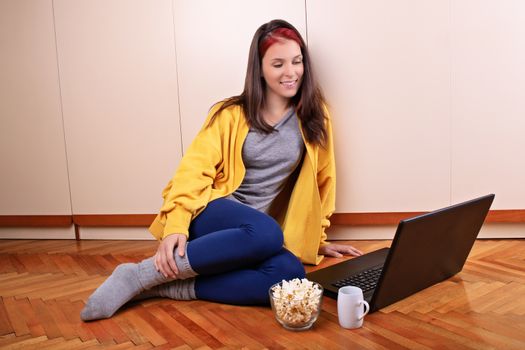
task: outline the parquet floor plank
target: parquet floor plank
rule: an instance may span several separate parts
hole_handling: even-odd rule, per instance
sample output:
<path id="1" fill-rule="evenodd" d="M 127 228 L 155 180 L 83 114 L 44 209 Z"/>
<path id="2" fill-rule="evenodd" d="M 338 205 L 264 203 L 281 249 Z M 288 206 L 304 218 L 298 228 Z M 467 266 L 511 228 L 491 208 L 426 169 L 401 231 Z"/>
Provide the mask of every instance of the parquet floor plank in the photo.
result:
<path id="1" fill-rule="evenodd" d="M 46 306 L 49 311 L 54 322 L 59 330 L 61 334 L 64 339 L 69 340 L 73 339 L 77 337 L 76 331 L 73 324 L 71 324 L 63 312 L 56 300 L 48 300 L 44 302 Z"/>
<path id="2" fill-rule="evenodd" d="M 2 345 L 2 349 L 6 350 L 23 349 L 29 348 L 35 349 L 39 348 L 42 343 L 48 340 L 47 336 L 34 337 L 24 336 L 22 337 L 18 337 L 14 339 L 8 343 Z"/>
<path id="3" fill-rule="evenodd" d="M 260 349 L 266 346 L 278 349 L 283 347 L 276 342 L 274 334 L 265 334 L 260 331 L 260 322 L 255 322 L 241 309 L 233 307 L 222 307 L 218 305 L 213 309 L 213 313 L 233 327 L 254 341 L 249 347 L 255 349 Z"/>
<path id="4" fill-rule="evenodd" d="M 423 345 L 416 342 L 411 338 L 405 334 L 399 334 L 394 330 L 389 329 L 389 324 L 387 320 L 382 318 L 381 319 L 381 315 L 377 315 L 377 313 L 373 313 L 375 314 L 368 315 L 366 323 L 363 327 L 390 340 L 400 347 L 406 349 L 431 349 L 428 347 Z"/>
<path id="5" fill-rule="evenodd" d="M 105 279 L 98 276 L 81 276 L 81 277 L 73 275 L 56 275 L 51 277 L 53 279 L 37 284 L 33 284 L 34 288 L 24 292 L 16 293 L 30 298 L 55 299 L 53 298 L 59 299 L 63 297 L 83 291 L 92 291 L 93 286 L 98 286 Z"/>
<path id="6" fill-rule="evenodd" d="M 174 323 L 172 318 L 157 305 L 154 305 L 147 308 L 147 310 L 151 317 L 151 320 L 147 315 L 146 317 L 148 322 L 150 322 L 154 326 L 156 330 L 167 342 L 172 348 L 179 347 L 183 345 L 187 345 L 185 341 L 177 334 L 177 329 L 180 325 L 178 323 Z"/>
<path id="7" fill-rule="evenodd" d="M 404 347 L 378 333 L 373 332 L 368 328 L 369 322 L 365 322 L 362 328 L 350 330 L 346 330 L 346 332 L 341 332 L 338 322 L 336 301 L 332 299 L 327 299 L 324 303 L 325 308 L 323 309 L 327 312 L 321 314 L 322 318 L 326 319 L 326 322 L 321 322 L 318 330 L 320 333 L 324 333 L 324 328 L 329 327 L 332 331 L 329 336 L 340 344 L 346 344 L 350 339 L 359 348 L 363 347 L 369 349 L 386 349 L 390 350 L 399 349 L 406 349 Z M 352 332 L 352 337 L 347 336 Z"/>
<path id="8" fill-rule="evenodd" d="M 14 329 L 8 317 L 8 313 L 6 309 L 4 303 L 3 298 L 4 297 L 0 298 L 0 336 L 6 335 L 14 332 Z"/>
<path id="9" fill-rule="evenodd" d="M 89 255 L 80 255 L 76 257 L 77 261 L 82 264 L 82 268 L 86 271 L 88 275 L 94 275 L 99 274 L 102 272 L 106 271 L 106 269 L 98 263 L 97 259 L 93 256 Z"/>
<path id="10" fill-rule="evenodd" d="M 23 298 L 19 299 L 16 299 L 16 305 L 17 311 L 20 313 L 20 317 L 22 317 L 30 332 L 33 337 L 37 337 L 41 336 L 46 335 L 45 329 L 43 327 L 39 322 L 35 313 L 35 311 L 27 298 Z"/>
<path id="11" fill-rule="evenodd" d="M 93 340 L 86 341 L 82 341 L 78 344 L 75 344 L 73 347 L 72 344 L 68 344 L 69 348 L 67 346 L 66 349 L 77 350 L 83 350 L 94 347 L 99 349 L 102 347 L 104 347 L 95 339 L 91 339 Z"/>
<path id="12" fill-rule="evenodd" d="M 497 263 L 491 262 L 487 262 L 482 260 L 478 260 L 470 263 L 469 267 L 478 271 L 482 271 L 484 274 L 489 275 L 492 280 L 497 280 L 506 283 L 513 281 L 517 281 L 525 283 L 525 275 L 521 272 L 514 269 L 508 268 L 501 265 Z"/>
<path id="13" fill-rule="evenodd" d="M 88 323 L 84 323 L 84 324 L 100 343 L 105 344 L 115 344 L 116 342 L 113 337 L 109 330 L 107 330 L 104 326 L 103 322 L 86 322 Z"/>
<path id="14" fill-rule="evenodd" d="M 24 267 L 24 271 L 41 273 L 42 263 L 43 262 L 39 259 L 37 254 L 20 254 L 17 256 L 19 263 Z"/>
<path id="15" fill-rule="evenodd" d="M 81 348 L 84 344 L 79 338 L 75 338 L 70 340 L 63 341 L 59 341 L 59 338 L 57 338 L 54 343 L 46 343 L 44 347 L 39 347 L 39 350 L 46 350 L 44 349 L 53 350 L 71 350 Z"/>
<path id="16" fill-rule="evenodd" d="M 167 343 L 167 340 L 162 337 L 157 331 L 153 325 L 162 326 L 160 322 L 155 317 L 148 314 L 144 309 L 143 305 L 138 305 L 134 307 L 134 312 L 129 314 L 128 318 L 135 327 L 135 328 L 140 330 L 140 332 L 151 344 L 155 346 L 159 346 Z M 149 324 L 148 320 L 155 322 Z"/>
<path id="17" fill-rule="evenodd" d="M 130 339 L 132 343 L 136 345 L 140 345 L 148 343 L 148 339 L 144 337 L 141 333 L 139 329 L 135 328 L 134 324 L 130 320 L 127 315 L 134 312 L 127 310 L 118 313 L 113 319 L 118 325 L 121 329 L 124 334 Z M 88 322 L 87 325 L 89 325 L 97 322 Z"/>
<path id="18" fill-rule="evenodd" d="M 287 331 L 283 328 L 279 328 L 267 336 L 271 336 L 275 342 L 286 349 L 299 349 L 297 348 L 309 349 L 322 348 L 327 342 L 325 337 L 319 337 L 318 341 L 313 342 L 306 339 L 301 332 L 291 332 Z M 252 313 L 256 317 L 259 330 L 264 329 L 273 329 L 276 321 L 271 311 L 263 308 L 258 308 Z M 317 323 L 315 323 L 310 332 L 317 338 L 322 331 L 324 322 L 322 314 Z M 342 344 L 335 344 L 331 342 L 334 349 L 340 348 Z"/>
<path id="19" fill-rule="evenodd" d="M 110 319 L 84 323 L 78 317 L 88 297 L 111 273 L 116 266 L 123 262 L 137 262 L 153 254 L 158 246 L 155 241 L 0 240 L 0 349 L 7 349 L 207 349 L 439 349 L 525 349 L 525 240 L 477 240 L 462 272 L 449 279 L 367 316 L 363 327 L 355 330 L 342 329 L 338 324 L 336 300 L 324 297 L 323 310 L 313 329 L 303 332 L 290 332 L 278 325 L 269 307 L 243 307 L 199 301 L 176 301 L 158 298 L 129 304 Z M 389 246 L 391 241 L 357 241 L 351 243 L 359 249 L 369 251 Z M 305 266 L 308 271 L 338 263 L 342 259 L 325 259 L 319 267 Z"/>
<path id="20" fill-rule="evenodd" d="M 383 312 L 387 313 L 397 311 L 407 314 L 415 310 L 428 308 L 431 303 L 435 304 L 440 303 L 440 299 L 445 295 L 452 289 L 455 287 L 455 283 L 448 281 L 444 281 L 434 286 L 432 290 L 427 289 L 420 292 L 410 298 L 410 300 L 407 299 L 400 301 L 394 305 L 385 308 Z"/>
<path id="21" fill-rule="evenodd" d="M 464 337 L 460 335 L 457 335 L 445 329 L 431 326 L 427 323 L 421 321 L 408 315 L 395 311 L 388 315 L 391 317 L 391 322 L 388 326 L 392 331 L 403 334 L 419 344 L 432 349 L 437 347 L 450 348 L 461 349 L 470 349 L 464 343 Z"/>
<path id="22" fill-rule="evenodd" d="M 252 330 L 261 333 L 260 330 L 272 325 L 275 320 L 272 314 L 267 312 L 264 308 L 258 307 L 253 310 L 248 316 L 245 314 L 241 316 L 246 324 L 244 327 L 248 327 Z M 259 336 L 259 342 L 264 343 L 269 349 L 292 349 L 298 345 L 292 339 L 286 336 L 288 334 L 281 332 L 277 332 L 270 334 L 264 334 L 264 337 Z M 206 320 L 198 312 L 194 312 L 190 314 L 185 312 L 190 318 L 200 317 L 202 321 Z M 214 334 L 206 326 L 205 328 L 210 334 Z M 217 328 L 214 333 L 221 330 Z"/>
<path id="23" fill-rule="evenodd" d="M 8 296 L 23 295 L 27 290 L 31 290 L 33 285 L 37 285 L 41 282 L 47 282 L 54 276 L 50 273 L 40 274 L 30 274 L 24 273 L 16 277 L 11 278 L 9 281 L 4 281 L 0 289 L 0 293 L 2 293 L 2 296 Z"/>
<path id="24" fill-rule="evenodd" d="M 62 336 L 60 330 L 54 320 L 51 314 L 51 311 L 49 310 L 41 299 L 32 299 L 29 300 L 32 307 L 35 311 L 35 314 L 37 318 L 37 322 L 44 328 L 46 336 L 50 339 L 57 338 Z"/>
<path id="25" fill-rule="evenodd" d="M 37 255 L 42 262 L 42 268 L 44 272 L 48 272 L 54 274 L 63 274 L 63 272 L 56 263 L 55 259 L 54 259 L 56 256 L 48 254 L 42 253 Z"/>
<path id="26" fill-rule="evenodd" d="M 125 343 L 130 341 L 129 337 L 126 335 L 115 321 L 116 320 L 109 318 L 111 319 L 105 319 L 98 322 L 101 326 L 111 337 L 117 344 Z"/>
<path id="27" fill-rule="evenodd" d="M 171 348 L 174 350 L 190 350 L 194 349 L 189 346 L 190 345 L 184 344 L 186 345 L 182 345 L 177 347 Z"/>
<path id="28" fill-rule="evenodd" d="M 5 308 L 7 315 L 8 320 L 15 334 L 19 336 L 30 334 L 30 331 L 25 320 L 23 316 L 20 312 L 17 301 L 14 300 L 14 297 L 2 297 Z"/>
<path id="29" fill-rule="evenodd" d="M 0 256 L 0 274 L 5 274 L 8 272 L 13 271 L 13 268 L 10 257 L 8 254 L 1 253 Z M 2 276 L 3 275 L 0 275 L 0 279 Z"/>
<path id="30" fill-rule="evenodd" d="M 61 300 L 78 301 L 86 302 L 88 298 L 92 293 L 100 284 L 97 284 L 93 282 L 92 284 L 92 288 L 90 289 L 86 286 L 81 289 L 69 294 L 63 296 L 57 297 L 57 300 Z M 101 279 L 102 282 L 105 279 Z"/>
<path id="31" fill-rule="evenodd" d="M 480 336 L 477 331 L 478 327 L 488 329 L 492 332 L 499 334 L 507 338 L 520 341 L 518 334 L 523 331 L 511 321 L 500 318 L 498 324 L 493 324 L 493 317 L 489 314 L 485 314 L 469 313 L 465 318 L 465 315 L 461 313 L 453 312 L 446 314 L 439 314 L 432 312 L 425 315 L 416 314 L 415 317 L 422 317 L 429 322 L 440 326 L 462 335 L 469 339 L 472 343 L 474 348 L 493 348 L 494 344 L 479 342 Z M 474 322 L 472 323 L 464 321 L 468 319 Z"/>
<path id="32" fill-rule="evenodd" d="M 262 349 L 264 346 L 254 339 L 242 332 L 226 319 L 223 316 L 224 314 L 219 306 L 213 305 L 208 308 L 199 310 L 200 312 L 212 322 L 221 328 L 221 342 L 228 347 L 240 347 L 245 346 L 251 349 Z"/>
<path id="33" fill-rule="evenodd" d="M 332 321 L 338 321 L 330 315 L 325 314 L 320 316 L 319 326 L 314 329 L 314 333 L 316 337 L 315 342 L 313 338 L 309 343 L 313 343 L 317 345 L 317 338 L 322 339 L 319 344 L 324 348 L 329 349 L 389 349 L 371 341 L 367 336 L 369 333 L 367 330 L 362 328 L 352 332 L 352 337 L 349 337 L 345 334 L 340 332 L 340 326 Z"/>
<path id="34" fill-rule="evenodd" d="M 13 270 L 19 273 L 23 273 L 26 272 L 25 266 L 22 264 L 18 256 L 19 255 L 10 255 L 9 258 L 10 260 L 10 264 L 13 268 Z"/>
<path id="35" fill-rule="evenodd" d="M 47 350 L 58 348 L 59 348 L 65 345 L 68 345 L 69 342 L 62 338 L 53 338 L 55 339 L 50 339 L 43 341 L 38 344 L 38 349 Z"/>
<path id="36" fill-rule="evenodd" d="M 178 308 L 179 312 L 203 330 L 205 330 L 205 334 L 201 334 L 200 339 L 206 344 L 213 349 L 218 349 L 224 346 L 220 339 L 221 337 L 222 330 L 212 322 L 202 315 L 199 310 L 204 307 L 208 307 L 208 305 L 195 303 L 189 303 Z"/>
<path id="37" fill-rule="evenodd" d="M 3 283 L 6 282 L 10 281 L 10 280 L 18 278 L 21 274 L 20 274 L 16 272 L 6 272 L 1 274 L 0 275 L 0 289 L 2 285 L 3 287 Z M 26 272 L 24 275 L 28 275 Z"/>
<path id="38" fill-rule="evenodd" d="M 5 349 L 11 344 L 20 342 L 25 340 L 28 339 L 35 338 L 30 335 L 27 335 L 18 337 L 13 333 L 5 335 L 0 335 L 0 349 Z"/>
<path id="39" fill-rule="evenodd" d="M 87 342 L 91 340 L 96 339 L 95 335 L 90 331 L 86 323 L 81 322 L 79 315 L 82 308 L 83 308 L 84 304 L 80 302 L 73 302 L 62 300 L 58 300 L 57 303 L 64 314 L 69 323 L 71 324 L 75 331 L 75 333 L 83 342 Z"/>
<path id="40" fill-rule="evenodd" d="M 196 348 L 208 346 L 205 341 L 209 341 L 208 336 L 201 338 L 193 333 L 192 331 L 196 329 L 193 324 L 187 323 L 185 319 L 180 317 L 180 312 L 173 306 L 169 304 L 164 304 L 159 307 L 157 314 L 160 319 L 170 325 L 170 327 L 176 335 L 192 348 Z M 186 328 L 189 324 L 190 328 Z M 219 338 L 218 341 L 222 343 Z"/>
<path id="41" fill-rule="evenodd" d="M 119 264 L 113 259 L 112 259 L 111 255 L 95 255 L 91 258 L 93 258 L 99 266 L 100 267 L 99 274 L 105 273 L 107 271 L 112 271 Z"/>
<path id="42" fill-rule="evenodd" d="M 468 314 L 458 313 L 445 314 L 440 317 L 447 320 L 447 322 L 463 329 L 462 334 L 469 336 L 474 342 L 481 345 L 485 344 L 491 346 L 495 349 L 523 349 L 524 341 L 522 338 L 523 334 L 518 340 L 514 337 L 509 337 L 498 332 L 492 326 L 488 329 L 479 326 L 478 322 L 477 313 L 473 312 L 469 312 Z M 454 317 L 450 317 L 450 315 L 454 315 Z"/>
<path id="43" fill-rule="evenodd" d="M 83 277 L 81 276 L 87 277 L 88 275 L 86 271 L 82 267 L 76 259 L 76 256 L 69 254 L 58 256 L 54 259 L 56 259 L 59 266 L 63 273 L 68 275 L 72 274 L 76 274 L 78 276 Z"/>
<path id="44" fill-rule="evenodd" d="M 101 255 L 108 263 L 110 265 L 106 271 L 112 271 L 117 265 L 121 263 L 118 259 L 116 259 L 114 255 L 108 254 L 103 254 L 105 255 Z"/>
<path id="45" fill-rule="evenodd" d="M 440 329 L 446 330 L 450 334 L 457 334 L 456 342 L 461 344 L 465 347 L 476 350 L 486 350 L 493 349 L 493 346 L 489 344 L 483 344 L 478 341 L 478 334 L 471 332 L 467 329 L 453 325 L 442 319 L 446 317 L 442 314 L 422 313 L 415 312 L 410 316 L 433 326 L 437 326 Z"/>

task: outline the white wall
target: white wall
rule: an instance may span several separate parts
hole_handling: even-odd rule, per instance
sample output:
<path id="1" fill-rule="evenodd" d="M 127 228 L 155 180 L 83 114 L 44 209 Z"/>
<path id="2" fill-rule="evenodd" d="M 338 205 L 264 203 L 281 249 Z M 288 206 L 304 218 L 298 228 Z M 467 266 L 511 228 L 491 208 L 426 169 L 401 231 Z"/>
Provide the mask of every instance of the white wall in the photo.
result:
<path id="1" fill-rule="evenodd" d="M 525 81 L 525 3 L 519 0 L 494 1 L 386 0 L 279 1 L 251 2 L 236 0 L 211 1 L 81 0 L 29 1 L 1 0 L 0 5 L 0 118 L 0 161 L 2 165 L 0 215 L 116 214 L 155 213 L 161 203 L 160 193 L 214 102 L 242 91 L 250 38 L 259 25 L 273 18 L 283 18 L 295 24 L 307 40 L 334 117 L 338 171 L 338 212 L 424 211 L 490 192 L 497 193 L 493 209 L 525 209 L 525 166 L 520 151 L 524 149 Z M 333 228 L 333 237 L 352 238 L 388 235 L 388 228 L 342 228 Z M 84 229 L 86 237 L 111 237 L 111 229 Z M 143 230 L 134 230 L 130 235 L 143 238 Z M 121 239 L 124 231 L 112 229 Z"/>

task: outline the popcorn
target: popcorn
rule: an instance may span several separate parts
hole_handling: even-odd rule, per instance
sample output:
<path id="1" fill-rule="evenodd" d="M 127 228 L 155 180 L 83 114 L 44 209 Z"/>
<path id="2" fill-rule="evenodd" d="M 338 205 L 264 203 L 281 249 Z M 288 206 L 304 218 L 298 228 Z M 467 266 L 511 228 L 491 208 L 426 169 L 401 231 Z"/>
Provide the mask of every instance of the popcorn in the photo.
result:
<path id="1" fill-rule="evenodd" d="M 282 282 L 273 286 L 270 290 L 275 313 L 278 320 L 287 325 L 293 327 L 300 326 L 315 321 L 318 315 L 323 290 L 318 284 L 310 281 L 305 278 L 301 279 L 296 278 L 289 281 L 282 280 Z"/>

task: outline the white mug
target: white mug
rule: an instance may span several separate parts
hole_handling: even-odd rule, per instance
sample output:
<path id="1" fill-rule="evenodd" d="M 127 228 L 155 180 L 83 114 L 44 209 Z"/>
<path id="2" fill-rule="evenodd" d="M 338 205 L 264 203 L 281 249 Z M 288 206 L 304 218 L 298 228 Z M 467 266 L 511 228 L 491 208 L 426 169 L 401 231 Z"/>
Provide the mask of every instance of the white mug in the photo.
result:
<path id="1" fill-rule="evenodd" d="M 363 324 L 363 318 L 369 311 L 369 304 L 364 300 L 362 291 L 360 288 L 353 286 L 347 286 L 339 289 L 337 303 L 338 313 L 338 317 L 341 327 L 349 329 L 353 329 L 361 327 Z"/>

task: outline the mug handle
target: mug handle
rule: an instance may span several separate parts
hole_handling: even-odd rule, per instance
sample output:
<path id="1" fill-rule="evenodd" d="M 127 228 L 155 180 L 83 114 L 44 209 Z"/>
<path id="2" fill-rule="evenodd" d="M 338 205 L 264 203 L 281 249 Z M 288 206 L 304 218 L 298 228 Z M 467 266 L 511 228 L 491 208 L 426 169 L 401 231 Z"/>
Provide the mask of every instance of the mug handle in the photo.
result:
<path id="1" fill-rule="evenodd" d="M 368 314 L 370 307 L 369 309 L 369 304 L 364 300 L 358 302 L 358 305 L 364 305 L 365 309 L 364 313 L 357 319 L 360 320 L 364 318 L 364 316 Z"/>

